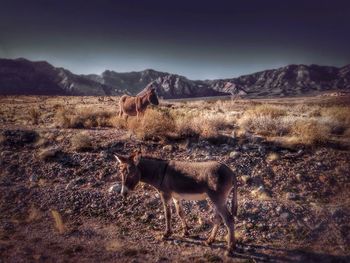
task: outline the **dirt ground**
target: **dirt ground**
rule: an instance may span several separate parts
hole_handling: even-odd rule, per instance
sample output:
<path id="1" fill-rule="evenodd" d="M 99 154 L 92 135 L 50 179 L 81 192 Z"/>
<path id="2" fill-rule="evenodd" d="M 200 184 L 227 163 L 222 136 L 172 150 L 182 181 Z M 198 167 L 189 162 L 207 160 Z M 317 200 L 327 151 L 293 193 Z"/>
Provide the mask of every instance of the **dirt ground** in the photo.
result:
<path id="1" fill-rule="evenodd" d="M 0 189 L 0 262 L 315 262 L 350 262 L 350 150 L 346 147 L 321 146 L 315 147 L 285 147 L 253 135 L 243 140 L 234 137 L 214 142 L 195 138 L 175 141 L 141 141 L 126 130 L 110 127 L 83 129 L 66 129 L 57 127 L 53 122 L 55 105 L 85 104 L 95 107 L 115 109 L 117 98 L 79 97 L 1 97 Z M 146 185 L 140 184 L 132 195 L 124 202 L 118 192 L 120 188 L 118 170 L 113 153 L 127 154 L 140 147 L 147 155 L 159 158 L 193 161 L 198 160 L 216 160 L 225 163 L 236 172 L 239 183 L 239 206 L 235 232 L 239 250 L 231 257 L 225 256 L 225 228 L 221 227 L 216 242 L 208 247 L 203 242 L 210 232 L 213 213 L 210 203 L 204 201 L 198 202 L 183 201 L 187 220 L 191 228 L 189 238 L 180 237 L 181 225 L 177 215 L 172 216 L 173 237 L 165 241 L 160 239 L 165 226 L 161 202 L 157 191 Z M 79 151 L 72 148 L 71 138 L 82 131 L 92 139 L 92 147 Z M 34 106 L 39 107 L 42 113 L 39 124 L 34 125 L 26 120 L 26 113 Z M 316 98 L 304 98 L 300 103 L 315 102 Z M 284 100 L 279 100 L 271 102 L 284 104 Z M 42 149 L 50 149 L 44 155 Z M 333 97 L 331 103 L 337 103 Z"/>

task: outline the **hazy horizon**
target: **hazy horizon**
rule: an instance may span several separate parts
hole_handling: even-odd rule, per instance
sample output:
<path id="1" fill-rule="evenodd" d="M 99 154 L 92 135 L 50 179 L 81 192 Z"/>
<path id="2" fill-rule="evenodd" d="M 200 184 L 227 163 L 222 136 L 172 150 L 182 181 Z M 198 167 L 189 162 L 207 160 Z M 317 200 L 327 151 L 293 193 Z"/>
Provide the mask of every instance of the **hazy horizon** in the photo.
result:
<path id="1" fill-rule="evenodd" d="M 278 68 L 291 64 L 315 64 L 340 67 L 350 63 L 350 38 L 348 20 L 350 13 L 350 4 L 346 1 L 294 1 L 289 3 L 280 1 L 226 1 L 206 2 L 186 1 L 166 2 L 154 0 L 145 2 L 133 1 L 111 1 L 105 0 L 95 3 L 78 0 L 69 1 L 37 0 L 33 1 L 7 0 L 1 2 L 0 17 L 0 57 L 7 58 L 23 57 L 32 60 L 45 60 L 57 67 L 63 67 L 77 74 L 99 74 L 107 69 L 121 72 L 140 71 L 146 69 L 168 72 L 185 76 L 190 79 L 212 79 L 236 77 L 268 69 Z"/>

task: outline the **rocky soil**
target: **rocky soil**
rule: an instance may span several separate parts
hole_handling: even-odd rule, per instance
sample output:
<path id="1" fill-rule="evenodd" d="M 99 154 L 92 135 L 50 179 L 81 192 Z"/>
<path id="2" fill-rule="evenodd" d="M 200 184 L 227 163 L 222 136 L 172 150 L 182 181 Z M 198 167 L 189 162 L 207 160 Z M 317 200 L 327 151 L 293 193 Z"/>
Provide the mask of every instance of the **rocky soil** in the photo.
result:
<path id="1" fill-rule="evenodd" d="M 302 146 L 291 149 L 272 144 L 259 137 L 251 136 L 243 140 L 232 137 L 221 143 L 195 139 L 173 142 L 140 141 L 125 131 L 114 128 L 103 128 L 84 130 L 92 139 L 93 147 L 80 152 L 73 149 L 69 138 L 82 131 L 78 129 L 61 129 L 42 124 L 38 126 L 1 123 L 0 165 L 0 262 L 190 262 L 259 262 L 263 261 L 282 262 L 350 262 L 350 198 L 349 194 L 350 178 L 350 152 L 329 147 L 307 148 Z M 216 160 L 225 163 L 235 171 L 239 179 L 239 208 L 236 220 L 236 233 L 239 251 L 232 257 L 225 257 L 225 228 L 221 228 L 216 242 L 210 248 L 203 243 L 211 228 L 212 209 L 210 203 L 183 201 L 187 219 L 191 227 L 190 238 L 181 238 L 181 223 L 176 215 L 171 219 L 175 235 L 167 241 L 160 240 L 164 226 L 164 217 L 158 193 L 151 187 L 140 184 L 132 195 L 124 202 L 119 194 L 120 182 L 117 166 L 112 153 L 127 153 L 140 148 L 147 155 L 159 158 L 182 160 Z"/>

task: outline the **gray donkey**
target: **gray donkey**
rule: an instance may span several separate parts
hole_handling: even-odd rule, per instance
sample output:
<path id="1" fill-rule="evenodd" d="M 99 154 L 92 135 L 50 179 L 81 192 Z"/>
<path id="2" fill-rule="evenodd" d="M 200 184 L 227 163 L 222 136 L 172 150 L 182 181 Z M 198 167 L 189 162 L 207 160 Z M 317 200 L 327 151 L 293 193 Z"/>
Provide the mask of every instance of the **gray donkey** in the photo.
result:
<path id="1" fill-rule="evenodd" d="M 172 234 L 171 225 L 171 216 L 170 201 L 173 200 L 177 213 L 181 220 L 183 229 L 183 236 L 188 235 L 188 227 L 185 220 L 183 210 L 179 200 L 202 200 L 206 198 L 210 199 L 214 205 L 215 211 L 214 225 L 210 235 L 206 242 L 209 245 L 214 241 L 222 218 L 228 230 L 227 240 L 227 254 L 230 254 L 235 248 L 234 225 L 234 216 L 237 215 L 237 183 L 236 176 L 230 168 L 223 164 L 214 161 L 202 162 L 192 162 L 170 161 L 152 158 L 142 157 L 140 153 L 136 153 L 129 156 L 115 155 L 120 167 L 122 182 L 121 194 L 125 198 L 129 190 L 133 190 L 140 181 L 151 185 L 159 191 L 163 203 L 166 222 L 166 227 L 163 239 L 167 238 Z M 230 213 L 227 207 L 227 200 L 231 189 L 233 189 L 232 208 Z"/>

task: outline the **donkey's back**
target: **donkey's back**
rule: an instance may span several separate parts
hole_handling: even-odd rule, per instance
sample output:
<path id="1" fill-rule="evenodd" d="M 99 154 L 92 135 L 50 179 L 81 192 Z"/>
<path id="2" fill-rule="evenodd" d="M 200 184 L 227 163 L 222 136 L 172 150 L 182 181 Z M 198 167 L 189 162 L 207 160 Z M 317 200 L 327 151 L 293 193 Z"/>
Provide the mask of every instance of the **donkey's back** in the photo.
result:
<path id="1" fill-rule="evenodd" d="M 231 169 L 224 164 L 215 161 L 205 162 L 191 162 L 169 161 L 164 178 L 164 186 L 170 191 L 175 193 L 192 194 L 198 193 L 203 194 L 211 194 L 215 192 L 225 192 L 230 190 L 235 183 L 236 180 L 235 175 Z"/>

